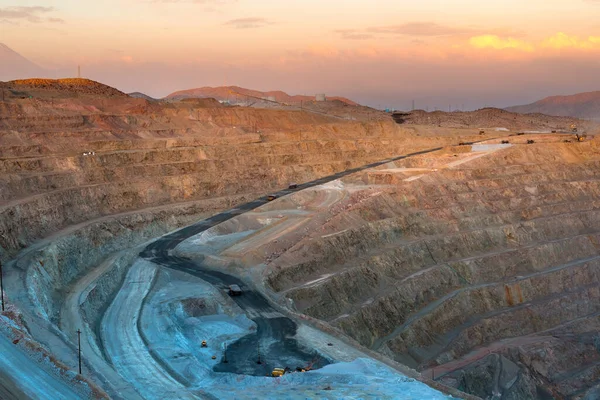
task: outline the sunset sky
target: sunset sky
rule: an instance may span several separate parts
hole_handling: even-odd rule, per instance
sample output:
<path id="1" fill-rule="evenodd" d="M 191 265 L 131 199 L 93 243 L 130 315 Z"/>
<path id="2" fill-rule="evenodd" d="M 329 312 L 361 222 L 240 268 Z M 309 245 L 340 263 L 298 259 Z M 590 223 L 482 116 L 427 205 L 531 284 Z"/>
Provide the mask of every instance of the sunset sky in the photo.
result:
<path id="1" fill-rule="evenodd" d="M 88 0 L 0 0 L 0 42 L 57 76 L 75 75 L 79 63 L 84 76 L 112 85 L 126 92 L 138 90 L 159 98 L 176 90 L 204 86 L 236 85 L 261 90 L 283 90 L 291 94 L 327 93 L 346 96 L 373 106 L 408 108 L 413 100 L 422 108 L 475 108 L 487 105 L 504 106 L 530 102 L 549 95 L 600 90 L 600 0 L 514 0 L 492 1 L 470 0 L 422 0 L 418 1 L 380 0 Z"/>

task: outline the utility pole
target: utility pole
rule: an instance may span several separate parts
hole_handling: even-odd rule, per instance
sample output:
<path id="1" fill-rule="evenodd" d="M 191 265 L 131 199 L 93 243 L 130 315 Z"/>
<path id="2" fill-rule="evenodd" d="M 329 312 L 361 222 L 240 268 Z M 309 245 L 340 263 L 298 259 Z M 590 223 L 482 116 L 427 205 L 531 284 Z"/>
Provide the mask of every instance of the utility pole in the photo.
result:
<path id="1" fill-rule="evenodd" d="M 3 281 L 3 276 L 2 263 L 0 260 L 0 288 L 1 304 L 2 312 L 6 311 L 5 310 L 4 294 Z"/>
<path id="2" fill-rule="evenodd" d="M 79 373 L 81 376 L 82 372 L 82 368 L 81 351 L 81 342 L 80 338 L 81 334 L 81 330 L 79 329 L 77 330 L 78 338 L 78 353 L 79 369 Z"/>
<path id="3" fill-rule="evenodd" d="M 257 364 L 262 364 L 260 352 L 260 342 L 257 336 L 257 349 L 258 357 Z"/>

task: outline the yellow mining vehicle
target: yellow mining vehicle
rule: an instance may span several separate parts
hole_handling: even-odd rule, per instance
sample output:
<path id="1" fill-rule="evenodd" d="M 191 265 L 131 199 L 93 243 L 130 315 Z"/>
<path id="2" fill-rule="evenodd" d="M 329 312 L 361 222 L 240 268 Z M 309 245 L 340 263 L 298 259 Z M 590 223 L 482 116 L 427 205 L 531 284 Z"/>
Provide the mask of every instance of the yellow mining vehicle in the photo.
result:
<path id="1" fill-rule="evenodd" d="M 586 136 L 584 135 L 576 134 L 576 138 L 577 142 L 583 142 L 585 140 Z"/>
<path id="2" fill-rule="evenodd" d="M 280 377 L 284 375 L 285 374 L 285 370 L 282 368 L 274 368 L 274 369 L 271 375 L 273 376 L 271 377 Z"/>
<path id="3" fill-rule="evenodd" d="M 576 124 L 571 124 L 570 127 L 572 132 L 575 133 L 578 131 L 577 126 Z"/>
<path id="4" fill-rule="evenodd" d="M 205 348 L 206 346 L 207 348 L 207 344 L 206 340 L 203 340 L 201 343 L 201 347 Z"/>

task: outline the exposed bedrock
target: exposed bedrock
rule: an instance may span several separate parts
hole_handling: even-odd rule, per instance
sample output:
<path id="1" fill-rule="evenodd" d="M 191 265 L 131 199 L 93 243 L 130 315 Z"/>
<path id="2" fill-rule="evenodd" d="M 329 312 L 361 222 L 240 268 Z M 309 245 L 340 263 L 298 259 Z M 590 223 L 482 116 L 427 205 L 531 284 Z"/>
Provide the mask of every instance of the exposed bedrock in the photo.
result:
<path id="1" fill-rule="evenodd" d="M 597 142 L 589 142 L 577 147 L 557 143 L 540 146 L 514 146 L 489 156 L 431 172 L 417 179 L 405 179 L 402 161 L 378 173 L 369 173 L 365 179 L 397 174 L 401 179 L 387 179 L 380 192 L 339 207 L 317 233 L 302 240 L 271 263 L 266 279 L 272 289 L 292 300 L 296 310 L 330 323 L 369 347 L 428 374 L 437 369 L 439 377 L 462 370 L 474 377 L 462 388 L 474 394 L 491 396 L 492 381 L 483 383 L 486 389 L 476 388 L 481 370 L 468 366 L 483 357 L 477 349 L 492 348 L 491 352 L 519 363 L 519 386 L 503 398 L 523 398 L 530 388 L 537 397 L 544 398 L 535 388 L 543 388 L 556 397 L 573 396 L 593 390 L 598 384 L 597 367 L 600 356 L 599 349 L 590 344 L 600 318 L 600 157 Z M 557 374 L 543 374 L 537 370 L 550 361 L 524 362 L 535 358 L 533 347 L 521 347 L 522 343 L 538 343 L 558 329 L 577 345 L 552 346 L 555 357 L 575 360 Z M 589 354 L 581 357 L 581 346 L 588 346 Z M 417 158 L 410 161 L 409 169 L 419 164 Z M 575 375 L 586 378 L 581 381 L 569 378 Z"/>

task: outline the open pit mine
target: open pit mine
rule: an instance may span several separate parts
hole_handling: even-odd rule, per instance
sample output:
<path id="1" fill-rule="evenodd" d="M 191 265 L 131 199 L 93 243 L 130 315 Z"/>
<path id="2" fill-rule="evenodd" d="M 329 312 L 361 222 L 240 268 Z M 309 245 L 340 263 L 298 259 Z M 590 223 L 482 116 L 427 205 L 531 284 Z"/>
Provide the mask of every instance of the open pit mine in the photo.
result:
<path id="1" fill-rule="evenodd" d="M 495 109 L 448 113 L 419 111 L 394 115 L 339 101 L 297 107 L 269 101 L 268 107 L 224 105 L 212 99 L 153 100 L 132 97 L 88 79 L 0 81 L 0 253 L 3 296 L 0 324 L 0 399 L 576 399 L 600 399 L 600 143 L 597 126 L 570 118 L 515 114 Z"/>

